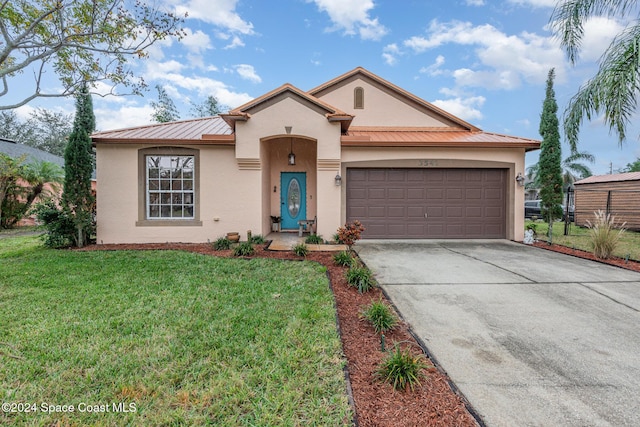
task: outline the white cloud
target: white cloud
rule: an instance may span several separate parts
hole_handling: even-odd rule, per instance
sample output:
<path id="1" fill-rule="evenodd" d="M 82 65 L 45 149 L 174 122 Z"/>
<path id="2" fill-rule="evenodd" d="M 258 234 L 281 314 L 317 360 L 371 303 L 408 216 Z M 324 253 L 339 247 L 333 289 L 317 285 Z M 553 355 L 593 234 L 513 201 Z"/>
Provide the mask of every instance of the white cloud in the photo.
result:
<path id="1" fill-rule="evenodd" d="M 353 35 L 358 34 L 363 40 L 378 40 L 388 33 L 388 29 L 378 21 L 378 18 L 371 18 L 369 11 L 375 7 L 373 0 L 351 0 L 347 2 L 343 0 L 308 0 L 316 4 L 319 10 L 326 12 L 334 25 L 329 31 L 341 30 L 348 35 Z"/>
<path id="2" fill-rule="evenodd" d="M 232 91 L 226 84 L 220 81 L 205 77 L 196 76 L 190 77 L 177 73 L 165 73 L 152 69 L 147 72 L 146 80 L 154 80 L 160 82 L 171 97 L 178 99 L 187 99 L 190 94 L 184 92 L 193 91 L 200 97 L 215 96 L 221 104 L 234 107 L 244 104 L 254 98 L 246 93 L 240 93 Z"/>
<path id="3" fill-rule="evenodd" d="M 470 6 L 482 6 L 485 4 L 484 0 L 466 0 L 466 4 Z"/>
<path id="4" fill-rule="evenodd" d="M 212 48 L 211 41 L 208 35 L 200 30 L 193 32 L 190 28 L 185 28 L 185 37 L 181 39 L 181 43 L 186 46 L 188 50 L 194 53 L 200 53 L 205 50 Z"/>
<path id="5" fill-rule="evenodd" d="M 445 64 L 445 59 L 443 55 L 438 55 L 436 58 L 434 63 L 429 66 L 425 67 L 422 67 L 419 71 L 420 73 L 429 74 L 430 76 L 434 76 L 441 75 L 443 72 L 440 67 Z"/>
<path id="6" fill-rule="evenodd" d="M 477 120 L 482 119 L 483 115 L 479 109 L 484 103 L 486 99 L 481 96 L 474 96 L 476 97 L 462 98 L 457 98 L 445 100 L 436 100 L 431 103 L 436 106 L 466 121 Z"/>
<path id="7" fill-rule="evenodd" d="M 239 47 L 243 47 L 246 45 L 245 44 L 240 37 L 236 36 L 234 36 L 229 44 L 228 44 L 223 48 L 226 49 L 233 49 Z"/>
<path id="8" fill-rule="evenodd" d="M 612 19 L 604 17 L 595 17 L 585 22 L 584 27 L 584 36 L 582 40 L 580 55 L 580 60 L 585 61 L 597 61 L 608 47 L 615 37 L 624 30 L 624 26 Z"/>
<path id="9" fill-rule="evenodd" d="M 238 0 L 191 0 L 185 3 L 178 0 L 172 0 L 178 14 L 182 14 L 187 13 L 189 19 L 196 19 L 211 23 L 234 33 L 239 33 L 245 35 L 254 35 L 253 24 L 242 19 L 236 11 Z"/>
<path id="10" fill-rule="evenodd" d="M 435 20 L 430 23 L 427 37 L 415 36 L 405 40 L 404 45 L 411 49 L 416 53 L 420 53 L 449 44 L 473 46 L 480 63 L 473 69 L 460 69 L 453 73 L 459 85 L 493 88 L 513 89 L 520 86 L 522 81 L 537 84 L 543 83 L 550 68 L 555 68 L 559 82 L 564 78 L 564 56 L 556 41 L 551 37 L 543 37 L 536 34 L 525 32 L 515 35 L 508 35 L 488 24 L 476 26 L 469 22 L 453 21 L 444 24 Z"/>
<path id="11" fill-rule="evenodd" d="M 175 60 L 171 60 L 164 62 L 156 62 L 149 64 L 149 68 L 151 68 L 157 73 L 163 74 L 166 73 L 174 73 L 184 71 L 185 65 Z"/>
<path id="12" fill-rule="evenodd" d="M 382 56 L 385 61 L 388 65 L 395 65 L 397 62 L 397 57 L 403 54 L 395 42 L 394 44 L 390 44 L 384 47 Z"/>
<path id="13" fill-rule="evenodd" d="M 508 0 L 509 3 L 511 3 L 523 6 L 530 6 L 536 8 L 551 8 L 555 7 L 559 0 Z"/>
<path id="14" fill-rule="evenodd" d="M 239 64 L 235 66 L 236 71 L 243 79 L 248 80 L 254 83 L 260 83 L 262 80 L 260 76 L 256 72 L 252 65 L 244 64 Z"/>
<path id="15" fill-rule="evenodd" d="M 119 129 L 144 125 L 152 122 L 151 117 L 154 110 L 148 105 L 143 106 L 127 106 L 116 109 L 97 108 L 93 110 L 96 117 L 96 123 L 99 130 L 104 130 Z"/>

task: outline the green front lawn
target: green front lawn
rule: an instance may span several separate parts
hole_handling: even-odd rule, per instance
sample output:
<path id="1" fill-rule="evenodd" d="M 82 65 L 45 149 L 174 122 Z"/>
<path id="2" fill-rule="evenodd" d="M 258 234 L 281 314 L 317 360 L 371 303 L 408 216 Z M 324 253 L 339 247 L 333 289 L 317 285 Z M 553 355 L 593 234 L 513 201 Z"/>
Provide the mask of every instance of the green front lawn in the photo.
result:
<path id="1" fill-rule="evenodd" d="M 323 267 L 313 263 L 255 259 L 225 259 L 174 251 L 73 252 L 43 249 L 37 237 L 0 238 L 0 401 L 36 404 L 36 413 L 0 413 L 0 424 L 27 425 L 166 425 L 266 426 L 285 425 L 348 425 L 351 413 L 346 398 L 340 342 L 336 327 L 334 303 Z M 74 413 L 44 413 L 45 405 L 74 405 Z M 88 408 L 110 412 L 91 413 Z M 134 412 L 113 412 L 124 408 Z"/>
<path id="2" fill-rule="evenodd" d="M 553 235 L 552 242 L 561 245 L 591 252 L 593 248 L 590 241 L 587 228 L 571 225 L 568 236 L 564 236 L 564 222 L 555 222 L 553 228 Z M 632 259 L 636 260 L 640 260 L 640 233 L 631 231 L 627 231 L 622 235 L 617 248 L 614 252 L 615 256 L 623 258 L 628 256 Z M 535 221 L 537 237 L 540 240 L 548 241 L 548 223 L 539 220 Z M 525 227 L 533 222 L 528 219 L 525 223 Z"/>

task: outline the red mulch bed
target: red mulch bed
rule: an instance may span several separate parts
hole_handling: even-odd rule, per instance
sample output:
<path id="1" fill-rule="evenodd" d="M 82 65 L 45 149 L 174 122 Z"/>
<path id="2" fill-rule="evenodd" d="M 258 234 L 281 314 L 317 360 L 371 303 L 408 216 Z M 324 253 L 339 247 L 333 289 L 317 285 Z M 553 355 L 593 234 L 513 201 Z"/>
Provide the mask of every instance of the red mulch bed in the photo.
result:
<path id="1" fill-rule="evenodd" d="M 640 272 L 640 262 L 633 260 L 626 260 L 622 258 L 614 257 L 607 259 L 599 259 L 594 256 L 593 253 L 581 250 L 555 244 L 551 244 L 551 245 L 544 241 L 536 241 L 533 246 L 578 257 L 595 261 L 635 271 Z"/>
<path id="2" fill-rule="evenodd" d="M 348 376 L 355 409 L 355 424 L 363 427 L 376 426 L 478 426 L 476 420 L 467 409 L 464 400 L 451 388 L 448 376 L 434 366 L 425 371 L 426 378 L 412 391 L 395 391 L 391 385 L 378 381 L 374 375 L 384 355 L 380 348 L 380 339 L 368 323 L 360 319 L 358 315 L 362 307 L 369 304 L 372 300 L 387 299 L 379 288 L 361 295 L 355 288 L 346 285 L 345 274 L 346 268 L 333 265 L 332 252 L 312 252 L 305 258 L 326 266 L 336 302 L 338 320 L 343 349 L 347 362 Z M 82 250 L 118 250 L 133 249 L 158 250 L 175 249 L 222 257 L 233 257 L 231 251 L 214 251 L 209 244 L 137 244 L 133 245 L 101 245 L 91 246 Z M 411 334 L 408 325 L 403 322 L 394 331 L 386 335 L 387 349 L 397 343 L 416 352 L 424 352 Z M 277 252 L 259 248 L 253 257 L 258 257 L 294 260 L 303 259 L 290 252 Z"/>

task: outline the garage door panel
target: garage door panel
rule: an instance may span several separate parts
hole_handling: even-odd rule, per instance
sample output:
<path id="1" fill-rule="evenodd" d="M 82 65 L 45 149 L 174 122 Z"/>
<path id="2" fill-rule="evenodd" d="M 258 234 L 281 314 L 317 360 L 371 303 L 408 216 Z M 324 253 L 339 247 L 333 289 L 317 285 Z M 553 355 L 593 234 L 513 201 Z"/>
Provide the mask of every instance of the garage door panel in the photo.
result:
<path id="1" fill-rule="evenodd" d="M 407 225 L 407 231 L 409 234 L 420 235 L 424 235 L 425 233 L 425 224 L 418 224 L 410 223 L 408 224 Z"/>
<path id="2" fill-rule="evenodd" d="M 407 208 L 407 217 L 411 219 L 415 218 L 419 218 L 420 220 L 424 219 L 425 210 L 424 207 L 420 206 L 410 206 L 408 207 Z"/>
<path id="3" fill-rule="evenodd" d="M 401 170 L 389 170 L 388 175 L 388 181 L 395 182 L 401 181 L 402 182 L 406 181 L 407 175 L 405 171 Z"/>
<path id="4" fill-rule="evenodd" d="M 407 198 L 410 200 L 416 200 L 423 201 L 425 197 L 425 189 L 423 188 L 408 188 L 407 191 Z"/>
<path id="5" fill-rule="evenodd" d="M 487 218 L 502 218 L 502 213 L 503 213 L 502 209 L 501 209 L 497 207 L 487 207 L 484 209 L 485 215 L 483 215 Z"/>
<path id="6" fill-rule="evenodd" d="M 366 190 L 367 198 L 371 200 L 378 199 L 384 200 L 386 195 L 386 193 L 385 189 L 381 188 L 370 188 Z"/>
<path id="7" fill-rule="evenodd" d="M 481 202 L 483 194 L 483 192 L 481 188 L 466 188 L 465 191 L 465 198 L 467 201 L 476 200 Z"/>
<path id="8" fill-rule="evenodd" d="M 433 207 L 434 206 L 430 206 L 426 208 L 427 214 L 427 219 L 434 220 L 439 218 L 443 218 L 445 210 L 443 206 Z"/>
<path id="9" fill-rule="evenodd" d="M 387 169 L 380 168 L 364 169 L 349 169 L 347 171 L 347 221 L 360 220 L 366 226 L 363 238 L 504 238 L 506 233 L 506 171 L 499 169 Z M 363 193 L 369 197 L 363 198 Z"/>
<path id="10" fill-rule="evenodd" d="M 462 206 L 447 206 L 446 209 L 446 214 L 449 219 L 452 220 L 463 218 L 463 210 Z"/>
<path id="11" fill-rule="evenodd" d="M 470 218 L 481 218 L 482 216 L 483 211 L 482 207 L 471 207 L 467 206 L 465 209 L 465 217 Z"/>
<path id="12" fill-rule="evenodd" d="M 426 199 L 431 201 L 434 200 L 444 200 L 445 198 L 445 190 L 441 188 L 431 188 L 427 187 L 426 192 Z"/>
<path id="13" fill-rule="evenodd" d="M 389 206 L 387 209 L 387 216 L 391 219 L 405 219 L 406 217 L 406 208 L 403 206 Z"/>
<path id="14" fill-rule="evenodd" d="M 447 190 L 446 188 L 445 196 L 448 201 L 456 200 L 460 200 L 463 199 L 463 192 L 462 188 L 448 188 Z"/>
<path id="15" fill-rule="evenodd" d="M 485 199 L 491 199 L 495 200 L 502 199 L 503 196 L 501 191 L 498 189 L 493 189 L 489 188 L 491 189 L 485 189 L 484 191 L 484 195 Z"/>
<path id="16" fill-rule="evenodd" d="M 385 170 L 378 170 L 370 169 L 367 178 L 365 181 L 376 181 L 380 182 L 387 181 L 387 174 Z"/>
<path id="17" fill-rule="evenodd" d="M 389 188 L 387 192 L 387 198 L 390 199 L 401 199 L 403 200 L 407 198 L 406 192 L 404 188 Z"/>

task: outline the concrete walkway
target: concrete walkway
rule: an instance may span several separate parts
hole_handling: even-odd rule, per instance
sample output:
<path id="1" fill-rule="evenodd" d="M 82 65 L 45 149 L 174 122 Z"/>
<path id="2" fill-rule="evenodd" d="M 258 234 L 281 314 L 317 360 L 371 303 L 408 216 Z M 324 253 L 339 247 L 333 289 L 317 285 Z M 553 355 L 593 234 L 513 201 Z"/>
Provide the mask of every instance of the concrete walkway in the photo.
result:
<path id="1" fill-rule="evenodd" d="M 265 239 L 272 242 L 269 246 L 269 250 L 280 251 L 291 251 L 294 246 L 300 243 L 304 243 L 307 235 L 300 237 L 298 236 L 297 232 L 273 232 L 267 235 Z M 342 251 L 347 249 L 346 245 L 313 244 L 306 244 L 310 251 Z"/>
<path id="2" fill-rule="evenodd" d="M 640 285 L 640 274 L 609 266 L 507 241 L 361 241 L 354 246 L 364 262 L 374 271 L 377 279 L 402 314 L 488 426 L 635 426 L 640 425 Z"/>

